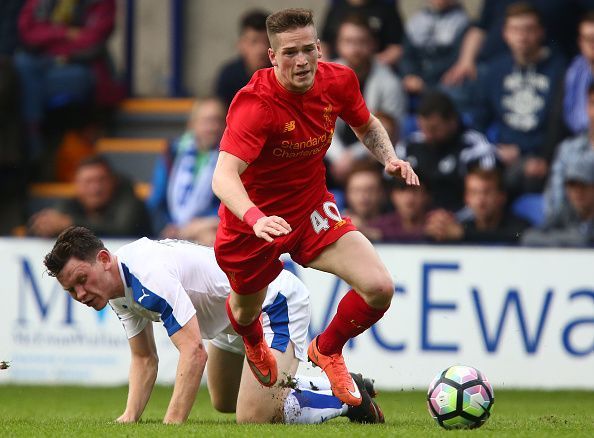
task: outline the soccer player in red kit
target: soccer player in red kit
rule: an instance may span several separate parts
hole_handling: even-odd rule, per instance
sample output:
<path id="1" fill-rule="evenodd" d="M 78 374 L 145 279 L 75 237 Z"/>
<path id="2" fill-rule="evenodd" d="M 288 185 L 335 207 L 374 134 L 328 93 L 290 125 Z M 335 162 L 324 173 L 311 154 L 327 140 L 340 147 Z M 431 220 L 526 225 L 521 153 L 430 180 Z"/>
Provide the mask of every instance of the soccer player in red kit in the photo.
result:
<path id="1" fill-rule="evenodd" d="M 248 365 L 262 385 L 272 386 L 277 378 L 276 361 L 263 337 L 260 313 L 268 285 L 282 270 L 281 254 L 286 252 L 301 265 L 335 274 L 353 287 L 340 302 L 336 314 L 326 330 L 314 339 L 308 349 L 309 359 L 324 370 L 331 383 L 334 394 L 345 403 L 358 406 L 362 399 L 343 361 L 342 348 L 349 339 L 363 332 L 381 318 L 390 305 L 394 289 L 393 280 L 371 244 L 347 218 L 342 218 L 331 193 L 327 191 L 323 159 L 332 139 L 336 118 L 340 117 L 350 125 L 358 137 L 384 166 L 387 173 L 402 178 L 410 185 L 419 185 L 418 178 L 408 163 L 397 158 L 385 129 L 366 107 L 354 72 L 345 66 L 318 61 L 321 53 L 311 10 L 287 9 L 270 15 L 267 20 L 267 30 L 270 42 L 269 57 L 273 67 L 257 71 L 247 85 L 238 92 L 229 109 L 227 127 L 220 145 L 220 153 L 213 179 L 213 189 L 222 202 L 219 214 L 221 218 L 215 244 L 217 261 L 230 280 L 233 291 L 227 301 L 227 312 L 234 329 L 243 337 Z"/>

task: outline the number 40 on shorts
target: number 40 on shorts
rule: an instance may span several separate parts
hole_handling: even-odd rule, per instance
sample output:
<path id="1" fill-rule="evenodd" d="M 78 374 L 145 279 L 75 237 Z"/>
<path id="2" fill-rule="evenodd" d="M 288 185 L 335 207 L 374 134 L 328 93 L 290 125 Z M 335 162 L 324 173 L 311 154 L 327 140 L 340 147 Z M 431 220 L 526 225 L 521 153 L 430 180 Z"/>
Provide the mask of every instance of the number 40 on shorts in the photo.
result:
<path id="1" fill-rule="evenodd" d="M 334 202 L 325 202 L 322 207 L 323 212 L 321 213 L 317 210 L 315 210 L 311 213 L 310 218 L 314 231 L 318 234 L 322 231 L 328 230 L 330 228 L 329 219 L 338 222 L 343 221 L 338 208 Z"/>

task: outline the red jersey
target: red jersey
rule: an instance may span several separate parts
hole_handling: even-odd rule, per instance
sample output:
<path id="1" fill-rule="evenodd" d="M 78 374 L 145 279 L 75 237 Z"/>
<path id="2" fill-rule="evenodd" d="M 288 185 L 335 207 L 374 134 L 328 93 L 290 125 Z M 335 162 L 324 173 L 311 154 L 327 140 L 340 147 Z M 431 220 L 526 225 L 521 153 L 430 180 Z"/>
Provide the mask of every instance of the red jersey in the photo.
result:
<path id="1" fill-rule="evenodd" d="M 302 220 L 309 217 L 310 212 L 327 193 L 323 158 L 331 142 L 337 117 L 341 117 L 348 124 L 355 127 L 364 125 L 370 116 L 360 91 L 358 80 L 351 69 L 339 64 L 319 62 L 312 89 L 301 94 L 288 91 L 277 81 L 273 68 L 263 69 L 256 72 L 248 84 L 238 92 L 231 104 L 227 117 L 227 126 L 220 144 L 220 150 L 231 154 L 250 164 L 240 178 L 250 198 L 267 216 L 277 215 L 285 219 L 290 225 L 295 226 Z M 231 211 L 222 204 L 219 213 L 222 227 L 241 232 L 252 232 L 249 226 L 236 217 Z"/>

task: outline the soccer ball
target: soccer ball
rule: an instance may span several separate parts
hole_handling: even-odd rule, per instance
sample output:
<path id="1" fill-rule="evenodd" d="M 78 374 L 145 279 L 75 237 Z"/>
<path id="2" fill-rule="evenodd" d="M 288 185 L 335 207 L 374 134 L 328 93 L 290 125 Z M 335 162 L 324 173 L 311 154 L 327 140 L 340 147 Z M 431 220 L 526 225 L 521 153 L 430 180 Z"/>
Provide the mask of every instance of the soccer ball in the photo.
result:
<path id="1" fill-rule="evenodd" d="M 448 368 L 438 374 L 430 384 L 427 396 L 427 404 L 429 412 L 438 424 L 446 429 L 464 429 L 477 428 L 483 425 L 489 417 L 495 400 L 493 390 L 485 375 L 475 368 L 468 366 L 455 365 Z"/>

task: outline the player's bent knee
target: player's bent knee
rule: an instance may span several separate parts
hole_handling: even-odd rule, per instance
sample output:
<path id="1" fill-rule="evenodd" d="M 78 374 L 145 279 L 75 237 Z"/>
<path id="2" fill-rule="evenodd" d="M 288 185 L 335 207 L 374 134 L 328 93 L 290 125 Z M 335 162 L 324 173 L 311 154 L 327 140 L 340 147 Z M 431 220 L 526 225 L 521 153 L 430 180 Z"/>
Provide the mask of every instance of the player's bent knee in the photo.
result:
<path id="1" fill-rule="evenodd" d="M 234 413 L 236 412 L 236 408 L 235 403 L 229 402 L 229 401 L 213 399 L 211 396 L 211 403 L 215 410 L 222 413 Z"/>
<path id="2" fill-rule="evenodd" d="M 258 308 L 242 308 L 237 310 L 237 313 L 234 312 L 234 316 L 238 324 L 243 325 L 248 325 L 254 321 L 258 316 L 260 312 L 261 308 L 257 307 Z"/>
<path id="3" fill-rule="evenodd" d="M 236 419 L 237 423 L 257 423 L 261 424 L 266 423 L 276 423 L 283 422 L 284 417 L 283 407 L 284 403 L 278 401 L 285 399 L 279 396 L 279 398 L 275 397 L 271 399 L 265 397 L 258 402 L 260 403 L 238 404 Z M 266 400 L 270 402 L 267 403 L 263 402 Z"/>
<path id="4" fill-rule="evenodd" d="M 376 308 L 384 308 L 389 307 L 394 293 L 394 283 L 392 279 L 389 275 L 383 275 L 377 277 L 371 282 L 363 293 L 363 297 L 369 306 Z"/>

